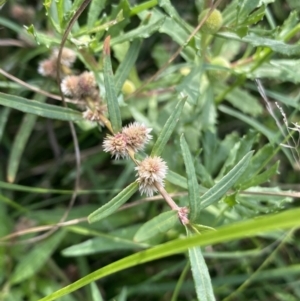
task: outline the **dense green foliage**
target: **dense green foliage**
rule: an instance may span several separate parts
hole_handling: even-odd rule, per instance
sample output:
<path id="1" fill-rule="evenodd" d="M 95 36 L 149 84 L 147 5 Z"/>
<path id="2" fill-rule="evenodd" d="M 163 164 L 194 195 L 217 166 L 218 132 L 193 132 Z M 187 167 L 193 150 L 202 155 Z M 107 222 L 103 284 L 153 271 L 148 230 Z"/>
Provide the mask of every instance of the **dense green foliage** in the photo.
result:
<path id="1" fill-rule="evenodd" d="M 211 2 L 203 0 L 187 1 L 153 0 L 146 1 L 66 0 L 36 0 L 29 4 L 23 1 L 5 3 L 0 12 L 0 159 L 0 300 L 11 301 L 167 300 L 232 301 L 237 300 L 292 301 L 300 300 L 299 228 L 300 222 L 299 193 L 300 99 L 300 22 L 300 5 L 298 0 L 227 0 Z M 144 141 L 139 141 L 141 131 Z"/>

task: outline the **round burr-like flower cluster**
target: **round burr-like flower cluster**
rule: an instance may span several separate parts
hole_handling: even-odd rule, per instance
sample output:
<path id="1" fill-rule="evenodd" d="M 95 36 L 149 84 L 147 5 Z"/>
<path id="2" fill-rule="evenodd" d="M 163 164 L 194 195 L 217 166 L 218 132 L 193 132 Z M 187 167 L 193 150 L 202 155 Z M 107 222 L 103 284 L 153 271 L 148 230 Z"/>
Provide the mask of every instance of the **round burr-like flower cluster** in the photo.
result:
<path id="1" fill-rule="evenodd" d="M 41 75 L 50 77 L 55 78 L 57 73 L 57 62 L 59 50 L 58 49 L 54 49 L 52 53 L 48 59 L 42 60 L 39 64 L 38 71 Z M 68 48 L 63 48 L 62 51 L 60 63 L 63 66 L 68 67 L 68 68 L 72 66 L 76 59 L 76 53 L 72 50 Z"/>
<path id="2" fill-rule="evenodd" d="M 121 132 L 114 135 L 113 136 L 109 135 L 105 138 L 103 143 L 104 151 L 109 152 L 117 159 L 120 158 L 124 158 L 128 156 L 128 149 L 131 148 L 135 152 L 139 151 L 144 149 L 145 145 L 150 141 L 152 137 L 150 133 L 152 129 L 146 127 L 145 125 L 135 122 L 123 128 Z"/>
<path id="3" fill-rule="evenodd" d="M 79 99 L 81 99 L 88 96 L 93 98 L 94 100 L 97 95 L 98 94 L 96 81 L 93 73 L 85 71 L 81 74 L 77 76 L 75 75 L 71 75 L 64 78 L 61 84 L 61 88 L 64 95 Z"/>
<path id="4" fill-rule="evenodd" d="M 164 187 L 164 182 L 163 182 L 167 172 L 167 167 L 166 162 L 161 159 L 161 158 L 157 156 L 151 157 L 147 156 L 136 168 L 138 177 L 137 181 L 139 184 L 139 189 L 141 194 L 145 194 L 149 197 L 153 196 L 154 193 L 157 192 L 156 183 Z"/>

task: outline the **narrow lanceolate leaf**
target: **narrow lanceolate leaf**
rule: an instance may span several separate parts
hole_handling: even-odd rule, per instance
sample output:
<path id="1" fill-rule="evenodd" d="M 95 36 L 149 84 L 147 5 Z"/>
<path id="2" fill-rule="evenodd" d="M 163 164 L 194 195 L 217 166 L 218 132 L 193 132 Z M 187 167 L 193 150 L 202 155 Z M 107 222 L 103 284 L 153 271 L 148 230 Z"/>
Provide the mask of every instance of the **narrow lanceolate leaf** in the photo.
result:
<path id="1" fill-rule="evenodd" d="M 234 168 L 233 168 L 216 184 L 203 195 L 200 198 L 200 210 L 207 207 L 208 206 L 221 199 L 225 194 L 237 181 L 246 169 L 250 162 L 253 152 L 250 152 L 244 156 L 237 164 Z"/>
<path id="2" fill-rule="evenodd" d="M 141 44 L 141 40 L 139 39 L 135 39 L 132 43 L 124 59 L 117 69 L 115 76 L 115 85 L 117 93 L 119 93 L 120 92 L 123 85 L 135 63 L 139 53 Z"/>
<path id="3" fill-rule="evenodd" d="M 36 245 L 23 257 L 21 257 L 19 262 L 12 274 L 10 281 L 11 284 L 16 284 L 21 282 L 31 277 L 39 271 L 45 264 L 51 255 L 56 249 L 59 244 L 65 235 L 65 231 L 60 231 L 54 234 L 49 238 Z"/>
<path id="4" fill-rule="evenodd" d="M 110 201 L 89 215 L 88 218 L 89 223 L 92 223 L 104 218 L 115 212 L 118 208 L 122 205 L 137 191 L 138 187 L 138 182 L 133 182 L 135 183 L 132 183 L 128 186 L 115 197 Z"/>
<path id="5" fill-rule="evenodd" d="M 172 133 L 176 125 L 183 108 L 186 100 L 186 96 L 178 102 L 174 110 L 170 116 L 165 124 L 154 145 L 151 154 L 151 156 L 160 156 Z"/>
<path id="6" fill-rule="evenodd" d="M 72 121 L 77 121 L 84 120 L 81 113 L 77 111 L 59 106 L 52 105 L 33 100 L 31 100 L 17 96 L 12 95 L 3 93 L 0 92 L 0 105 L 12 108 L 26 113 L 30 113 L 36 115 L 48 118 L 61 120 Z"/>
<path id="7" fill-rule="evenodd" d="M 133 242 L 133 241 L 109 235 L 102 236 L 104 237 L 98 237 L 87 240 L 78 244 L 73 245 L 63 250 L 62 249 L 62 254 L 67 257 L 87 256 L 87 255 L 103 253 L 104 252 L 110 252 L 118 250 L 129 250 L 138 249 L 143 247 L 144 245 Z"/>
<path id="8" fill-rule="evenodd" d="M 229 32 L 224 32 L 216 34 L 221 38 L 230 39 L 242 42 L 248 43 L 253 46 L 256 47 L 262 46 L 271 48 L 274 52 L 281 53 L 281 54 L 290 56 L 293 55 L 299 55 L 300 53 L 300 46 L 298 43 L 294 44 L 288 44 L 282 41 L 276 40 L 271 39 L 259 36 L 254 34 L 250 34 L 241 38 L 237 35 L 233 33 Z"/>
<path id="9" fill-rule="evenodd" d="M 239 189 L 244 190 L 248 188 L 257 186 L 268 181 L 271 177 L 277 174 L 279 165 L 279 161 L 278 161 L 270 168 L 258 175 L 254 176 L 248 180 L 244 182 L 239 184 Z"/>
<path id="10" fill-rule="evenodd" d="M 9 154 L 8 164 L 7 171 L 7 179 L 10 183 L 14 182 L 23 152 L 32 131 L 36 121 L 37 116 L 35 115 L 30 114 L 26 114 L 23 118 L 16 136 L 15 136 L 11 150 Z"/>
<path id="11" fill-rule="evenodd" d="M 185 165 L 187 176 L 188 185 L 189 199 L 189 206 L 190 212 L 189 217 L 191 221 L 195 221 L 199 212 L 200 212 L 199 193 L 199 188 L 195 171 L 193 159 L 190 152 L 184 136 L 181 136 L 180 141 L 182 153 Z"/>
<path id="12" fill-rule="evenodd" d="M 116 133 L 120 131 L 122 126 L 121 116 L 117 97 L 117 93 L 112 69 L 110 54 L 110 35 L 104 40 L 103 55 L 104 78 L 104 83 L 106 91 L 106 97 L 109 116 L 110 121 L 112 125 L 113 131 Z"/>
<path id="13" fill-rule="evenodd" d="M 208 269 L 200 248 L 201 247 L 194 247 L 188 249 L 190 263 L 196 292 L 197 293 L 197 297 L 199 301 L 215 301 L 212 284 Z M 187 235 L 192 237 L 192 233 L 187 229 Z"/>
<path id="14" fill-rule="evenodd" d="M 260 217 L 262 218 L 244 221 L 221 227 L 215 231 L 211 231 L 207 233 L 192 236 L 184 239 L 180 238 L 134 254 L 126 257 L 99 269 L 72 283 L 42 298 L 37 301 L 48 301 L 55 300 L 63 296 L 71 293 L 92 282 L 100 279 L 117 272 L 141 264 L 183 252 L 187 251 L 190 248 L 220 243 L 238 239 L 257 235 L 267 231 L 272 231 L 276 229 L 286 229 L 300 226 L 300 222 L 299 218 L 300 214 L 300 208 L 288 210 L 282 213 L 271 215 Z"/>
<path id="15" fill-rule="evenodd" d="M 1 141 L 4 130 L 11 110 L 10 109 L 6 107 L 7 108 L 2 108 L 0 115 L 0 141 Z"/>
<path id="16" fill-rule="evenodd" d="M 164 233 L 179 224 L 178 215 L 177 216 L 177 211 L 173 210 L 172 211 L 168 211 L 160 214 L 147 222 L 138 230 L 134 237 L 134 240 L 138 242 L 144 241 L 156 236 L 157 235 Z"/>
<path id="17" fill-rule="evenodd" d="M 90 5 L 89 7 L 87 21 L 87 25 L 88 29 L 92 29 L 94 27 L 95 23 L 99 18 L 100 14 L 104 8 L 106 3 L 106 0 L 93 0 Z"/>

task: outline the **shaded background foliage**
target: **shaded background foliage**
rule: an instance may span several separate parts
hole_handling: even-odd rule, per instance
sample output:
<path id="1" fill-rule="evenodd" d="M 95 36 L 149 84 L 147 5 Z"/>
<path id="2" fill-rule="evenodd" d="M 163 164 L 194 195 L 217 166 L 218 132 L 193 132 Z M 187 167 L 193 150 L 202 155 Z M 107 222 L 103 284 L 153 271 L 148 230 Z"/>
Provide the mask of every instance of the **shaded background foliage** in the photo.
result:
<path id="1" fill-rule="evenodd" d="M 199 219 L 202 225 L 217 227 L 296 208 L 295 191 L 299 191 L 299 145 L 290 139 L 293 149 L 278 146 L 284 139 L 258 91 L 254 78 L 260 78 L 275 114 L 284 128 L 283 117 L 275 102 L 283 109 L 291 125 L 299 120 L 299 1 L 224 1 L 217 7 L 223 12 L 224 24 L 217 34 L 207 38 L 207 45 L 202 34 L 198 33 L 186 46 L 178 57 L 159 76 L 133 97 L 125 91 L 118 96 L 124 125 L 136 119 L 152 128 L 154 138 L 145 152 L 149 153 L 167 119 L 173 111 L 180 93 L 187 95 L 187 103 L 162 156 L 167 161 L 170 171 L 186 178 L 185 167 L 179 137 L 184 134 L 192 154 L 201 195 L 219 181 L 249 150 L 255 150 L 255 154 L 247 170 L 228 194 L 204 210 Z M 148 203 L 136 192 L 128 204 L 140 201 L 135 207 L 121 210 L 97 223 L 89 224 L 85 220 L 63 228 L 45 240 L 32 244 L 13 244 L 21 240 L 35 237 L 37 232 L 6 240 L 9 244 L 0 248 L 0 300 L 37 300 L 101 267 L 148 247 L 185 236 L 185 230 L 179 225 L 142 243 L 133 241 L 134 235 L 143 224 L 168 209 L 160 197 Z M 11 100 L 1 96 L 5 104 L 0 108 L 1 168 L 0 196 L 1 236 L 33 227 L 58 223 L 67 209 L 76 176 L 73 141 L 66 121 L 33 116 L 10 108 Z M 121 43 L 115 42 L 127 33 L 150 23 L 147 30 L 140 30 L 135 37 L 143 40 L 134 68 L 128 71 L 128 78 L 137 88 L 165 64 L 178 47 L 182 46 L 198 23 L 198 15 L 205 5 L 202 1 L 158 1 L 149 1 L 149 8 L 133 13 L 134 6 L 141 8 L 142 2 L 115 1 L 103 4 L 103 10 L 95 11 L 93 27 L 111 21 L 123 10 L 124 19 L 109 28 L 90 35 L 83 32 L 94 11 L 89 8 L 81 15 L 66 44 L 79 54 L 73 70 L 76 74 L 88 69 L 102 74 L 102 50 L 104 37 L 111 34 L 112 64 L 115 73 L 123 61 L 132 38 L 127 38 Z M 249 238 L 208 246 L 202 251 L 209 269 L 217 300 L 299 300 L 299 233 L 279 230 Z M 63 31 L 80 1 L 53 1 L 46 16 L 45 8 L 51 1 L 17 2 L 11 1 L 2 8 L 0 17 L 1 35 L 0 51 L 1 68 L 17 78 L 48 92 L 59 94 L 56 80 L 42 77 L 37 71 L 39 62 L 49 56 L 51 49 L 59 46 Z M 101 300 L 100 293 L 104 300 L 197 300 L 191 272 L 187 267 L 187 253 L 161 259 L 111 275 L 58 300 Z M 101 144 L 108 130 L 79 121 L 75 123 L 81 153 L 80 186 L 76 203 L 69 213 L 68 220 L 84 218 L 110 200 L 122 189 L 135 180 L 134 164 L 130 161 L 112 161 L 109 154 L 103 152 Z M 60 106 L 61 102 L 32 91 L 1 74 L 0 86 L 3 93 Z M 176 182 L 169 173 L 166 183 L 166 189 L 181 206 L 188 203 L 184 178 Z M 228 69 L 213 63 L 213 57 L 224 57 L 230 64 Z M 240 289 L 236 295 L 227 297 L 248 279 L 249 283 Z M 56 16 L 56 9 L 61 3 L 62 17 Z M 234 21 L 240 4 L 241 10 L 239 22 Z M 157 19 L 163 21 L 156 27 L 150 22 Z M 103 80 L 99 79 L 98 83 L 103 94 Z M 71 109 L 79 110 L 78 106 L 70 104 Z M 172 15 L 172 4 L 178 13 Z M 180 292 L 177 299 L 174 293 L 177 288 Z M 99 6 L 102 1 L 92 1 Z M 248 188 L 248 194 L 240 192 Z"/>

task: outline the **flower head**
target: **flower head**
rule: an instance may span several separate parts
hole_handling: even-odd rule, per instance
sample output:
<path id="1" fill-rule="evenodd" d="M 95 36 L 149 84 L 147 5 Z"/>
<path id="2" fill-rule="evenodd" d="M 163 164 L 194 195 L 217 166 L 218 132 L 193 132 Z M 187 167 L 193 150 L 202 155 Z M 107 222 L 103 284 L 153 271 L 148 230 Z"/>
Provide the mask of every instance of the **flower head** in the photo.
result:
<path id="1" fill-rule="evenodd" d="M 126 138 L 122 133 L 118 133 L 113 136 L 109 135 L 104 139 L 103 146 L 103 150 L 106 152 L 110 152 L 113 157 L 114 155 L 116 159 L 123 158 L 127 157 L 127 152 L 126 145 L 127 147 Z"/>
<path id="2" fill-rule="evenodd" d="M 63 48 L 62 50 L 61 59 L 60 63 L 68 67 L 71 67 L 75 61 L 76 59 L 76 53 L 71 49 L 67 48 Z M 59 49 L 57 48 L 55 49 L 54 49 L 50 58 L 51 58 L 56 61 L 57 61 L 58 56 L 59 52 Z"/>
<path id="3" fill-rule="evenodd" d="M 97 94 L 96 85 L 96 81 L 93 73 L 91 72 L 86 71 L 84 72 L 78 76 L 78 85 L 80 90 L 80 94 L 83 96 L 94 96 L 96 92 Z"/>
<path id="4" fill-rule="evenodd" d="M 57 64 L 56 60 L 50 59 L 44 59 L 46 60 L 42 60 L 39 64 L 38 71 L 41 75 L 46 77 L 47 76 L 54 78 L 56 77 L 57 73 Z"/>
<path id="5" fill-rule="evenodd" d="M 78 87 L 78 76 L 71 75 L 66 77 L 65 77 L 61 83 L 61 89 L 64 95 L 73 97 L 74 98 L 80 98 L 80 90 Z"/>
<path id="6" fill-rule="evenodd" d="M 87 110 L 82 113 L 83 118 L 87 119 L 86 120 L 99 122 L 101 126 L 105 126 L 104 125 L 101 118 L 104 113 L 106 110 L 106 106 L 102 106 L 104 105 L 100 106 L 97 106 L 92 110 L 88 108 L 87 109 Z"/>
<path id="7" fill-rule="evenodd" d="M 152 157 L 147 156 L 140 164 L 140 165 L 135 168 L 137 171 L 139 187 L 141 194 L 145 194 L 150 197 L 153 196 L 154 192 L 157 192 L 155 185 L 157 183 L 163 186 L 164 185 L 163 181 L 166 175 L 167 171 L 167 167 L 166 162 L 161 159 L 161 158 L 156 156 Z"/>
<path id="8" fill-rule="evenodd" d="M 152 137 L 149 133 L 153 130 L 150 128 L 148 128 L 144 125 L 137 122 L 135 122 L 130 124 L 122 129 L 122 133 L 126 136 L 127 144 L 136 152 L 140 150 L 143 150 L 145 146 L 152 138 Z"/>

